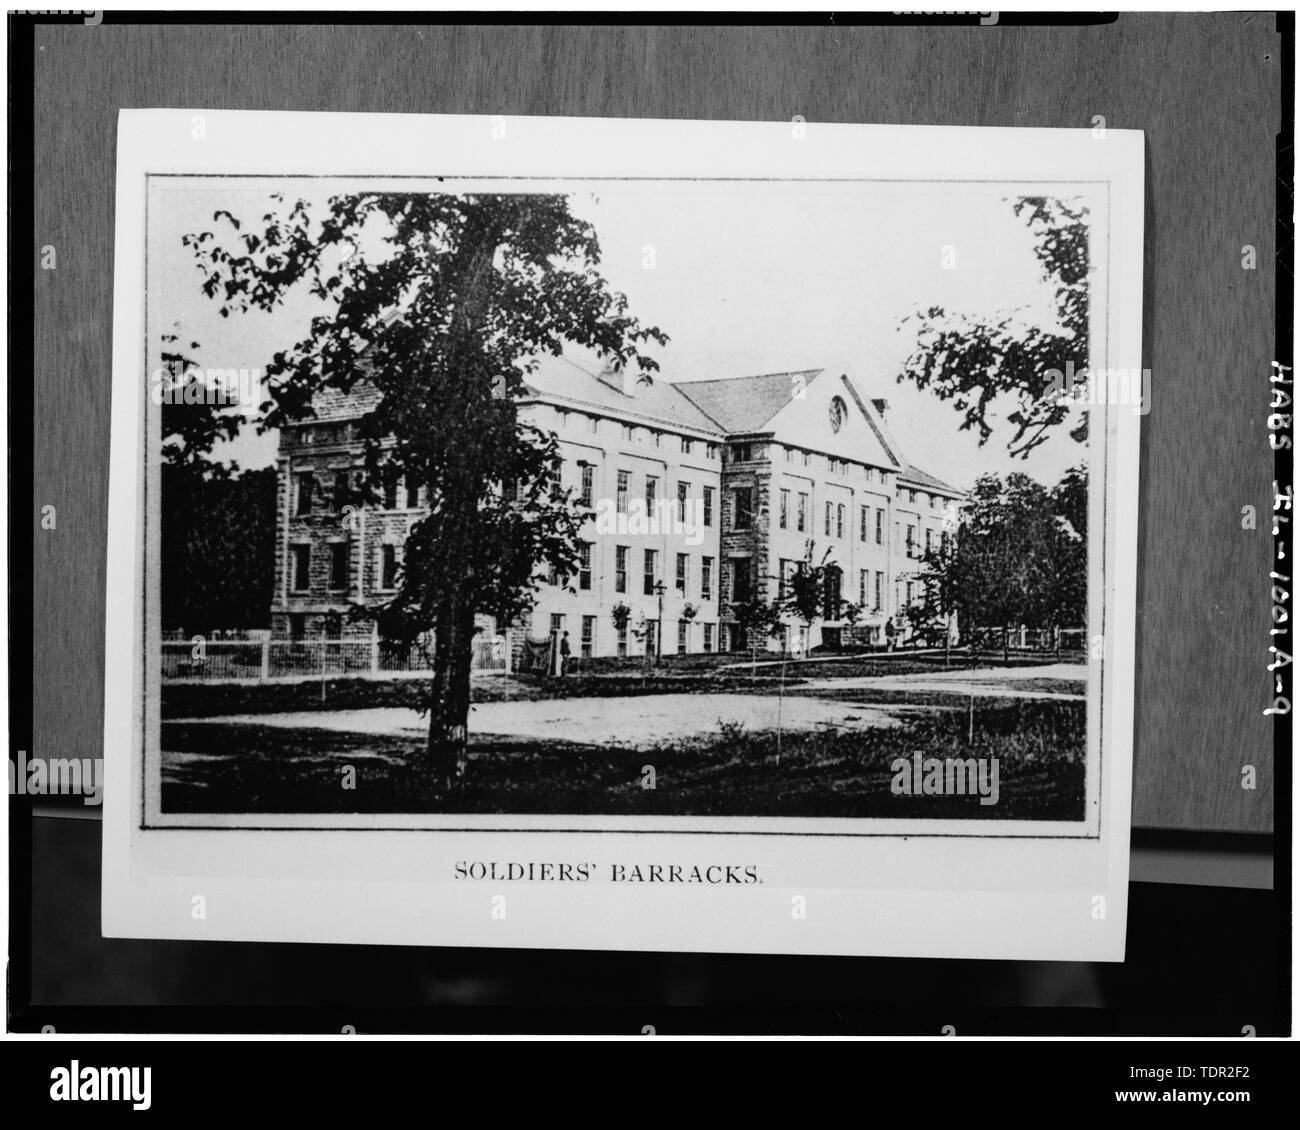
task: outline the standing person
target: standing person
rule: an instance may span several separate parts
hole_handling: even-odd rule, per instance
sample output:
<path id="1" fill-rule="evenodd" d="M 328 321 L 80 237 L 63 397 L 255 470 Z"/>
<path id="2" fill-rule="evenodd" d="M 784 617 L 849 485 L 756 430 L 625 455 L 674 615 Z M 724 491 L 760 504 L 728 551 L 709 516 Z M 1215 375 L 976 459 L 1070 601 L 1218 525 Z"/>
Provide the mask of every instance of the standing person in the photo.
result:
<path id="1" fill-rule="evenodd" d="M 896 633 L 896 627 L 892 618 L 887 619 L 884 628 L 887 646 L 887 651 L 893 652 Z"/>
<path id="2" fill-rule="evenodd" d="M 569 634 L 566 630 L 562 636 L 560 643 L 560 658 L 559 673 L 562 678 L 567 674 L 569 665 L 569 659 L 571 652 L 569 641 Z"/>

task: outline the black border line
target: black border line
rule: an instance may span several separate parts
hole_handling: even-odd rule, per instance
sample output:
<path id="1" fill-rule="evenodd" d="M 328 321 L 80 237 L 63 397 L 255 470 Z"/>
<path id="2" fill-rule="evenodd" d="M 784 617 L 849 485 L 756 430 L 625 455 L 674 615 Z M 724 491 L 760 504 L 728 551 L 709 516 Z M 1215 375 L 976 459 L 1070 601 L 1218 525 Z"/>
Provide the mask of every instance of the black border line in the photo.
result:
<path id="1" fill-rule="evenodd" d="M 761 829 L 571 828 L 434 827 L 329 825 L 172 824 L 150 823 L 164 814 L 161 805 L 161 764 L 159 768 L 159 812 L 150 814 L 148 800 L 150 726 L 147 691 L 154 678 L 151 666 L 146 662 L 142 713 L 142 748 L 132 750 L 140 755 L 141 795 L 140 832 L 200 831 L 205 832 L 375 832 L 497 834 L 586 834 L 609 835 L 749 836 L 847 839 L 955 839 L 1052 842 L 1103 842 L 1105 739 L 1105 645 L 1098 666 L 1097 833 L 1080 835 L 1005 835 L 989 832 L 864 832 L 770 831 Z M 691 182 L 695 183 L 868 184 L 979 184 L 1012 186 L 1046 184 L 1104 186 L 1106 203 L 1106 290 L 1103 321 L 1103 356 L 1109 364 L 1109 313 L 1112 290 L 1110 253 L 1113 222 L 1110 178 L 1084 180 L 1064 179 L 1041 179 L 1028 176 L 1009 178 L 936 178 L 914 177 L 882 178 L 641 176 L 637 177 L 609 177 L 568 174 L 559 176 L 474 174 L 415 174 L 253 173 L 162 173 L 144 172 L 145 216 L 144 246 L 145 284 L 143 327 L 144 357 L 148 356 L 150 313 L 150 298 L 148 290 L 148 205 L 150 180 L 155 177 L 224 180 L 414 180 L 422 182 L 455 180 L 494 181 L 538 181 L 563 184 L 585 181 L 608 181 L 662 183 Z M 1103 642 L 1109 598 L 1107 577 L 1108 527 L 1107 492 L 1111 454 L 1111 416 L 1107 413 L 1102 446 L 1102 540 L 1100 550 L 1102 597 L 1101 624 Z M 142 628 L 147 653 L 147 628 L 150 603 L 147 539 L 143 574 L 139 579 L 143 607 Z M 1089 429 L 1089 482 L 1094 483 L 1093 429 Z M 164 721 L 159 710 L 157 747 L 154 756 L 161 759 L 161 727 Z M 144 452 L 148 450 L 149 411 L 145 403 Z M 1087 784 L 1085 780 L 1083 824 L 1089 819 Z M 439 813 L 395 813 L 382 815 L 438 817 Z M 206 817 L 254 815 L 242 813 L 201 813 Z M 821 820 L 838 818 L 810 816 L 769 818 Z M 145 467 L 145 508 L 148 512 L 148 471 Z M 688 814 L 658 817 L 664 819 L 696 819 Z M 618 814 L 595 813 L 598 818 L 619 819 Z M 721 819 L 765 819 L 761 817 L 740 815 Z M 286 816 L 310 816 L 314 813 L 277 813 Z M 372 813 L 340 814 L 361 817 L 380 815 Z M 547 815 L 531 813 L 509 813 L 504 816 Z M 1034 821 L 1007 821 L 1021 826 Z M 466 813 L 447 813 L 453 817 L 465 817 Z M 892 819 L 876 817 L 863 820 Z"/>

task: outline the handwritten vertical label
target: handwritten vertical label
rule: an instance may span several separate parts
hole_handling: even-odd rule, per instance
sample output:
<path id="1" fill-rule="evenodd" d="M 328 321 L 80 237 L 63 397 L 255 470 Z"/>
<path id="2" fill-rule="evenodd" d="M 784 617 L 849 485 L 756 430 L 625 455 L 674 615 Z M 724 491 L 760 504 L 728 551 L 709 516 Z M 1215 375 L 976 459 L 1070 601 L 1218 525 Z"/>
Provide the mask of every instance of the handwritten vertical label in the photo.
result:
<path id="1" fill-rule="evenodd" d="M 1273 545 L 1273 564 L 1269 575 L 1270 585 L 1269 672 L 1272 677 L 1271 704 L 1263 711 L 1266 716 L 1285 716 L 1291 713 L 1291 686 L 1292 656 L 1290 602 L 1291 571 L 1286 562 L 1286 537 L 1293 507 L 1292 459 L 1293 385 L 1290 365 L 1275 361 L 1271 365 L 1269 384 L 1271 414 L 1267 418 L 1270 448 L 1274 453 L 1274 474 L 1271 509 Z"/>

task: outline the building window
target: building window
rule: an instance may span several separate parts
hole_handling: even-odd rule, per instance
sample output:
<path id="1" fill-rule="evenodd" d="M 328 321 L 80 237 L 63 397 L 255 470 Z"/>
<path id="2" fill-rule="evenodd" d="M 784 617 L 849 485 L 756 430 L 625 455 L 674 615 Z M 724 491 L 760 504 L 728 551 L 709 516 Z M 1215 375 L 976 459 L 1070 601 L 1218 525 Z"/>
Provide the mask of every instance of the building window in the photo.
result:
<path id="1" fill-rule="evenodd" d="M 828 538 L 831 536 L 832 523 L 833 519 L 833 504 L 828 501 L 825 505 L 824 536 Z"/>
<path id="2" fill-rule="evenodd" d="M 381 578 L 380 587 L 386 590 L 390 590 L 396 588 L 397 564 L 397 546 L 390 544 L 381 546 Z"/>
<path id="3" fill-rule="evenodd" d="M 693 447 L 693 440 L 682 436 L 681 441 L 681 450 L 683 454 L 691 454 Z"/>
<path id="4" fill-rule="evenodd" d="M 874 583 L 874 612 L 881 612 L 883 609 L 883 599 L 885 579 L 885 575 L 883 571 L 876 571 Z"/>
<path id="5" fill-rule="evenodd" d="M 844 539 L 844 523 L 845 509 L 843 504 L 838 504 L 836 510 L 836 535 L 837 539 Z"/>
<path id="6" fill-rule="evenodd" d="M 395 479 L 387 479 L 384 485 L 384 509 L 389 510 L 396 510 L 398 507 L 398 486 Z"/>
<path id="7" fill-rule="evenodd" d="M 933 530 L 930 528 L 926 528 L 924 534 L 924 551 L 927 555 L 931 553 L 933 549 Z"/>
<path id="8" fill-rule="evenodd" d="M 310 591 L 310 559 L 311 549 L 310 545 L 295 545 L 291 547 L 293 571 L 293 590 L 299 592 Z"/>
<path id="9" fill-rule="evenodd" d="M 550 631 L 552 635 L 559 635 L 564 631 L 565 614 L 553 614 L 550 615 Z"/>
<path id="10" fill-rule="evenodd" d="M 859 540 L 865 543 L 868 538 L 869 507 L 863 506 L 860 509 L 860 519 Z"/>
<path id="11" fill-rule="evenodd" d="M 623 424 L 621 429 L 623 441 L 632 442 L 634 439 L 634 429 L 631 425 Z"/>
<path id="12" fill-rule="evenodd" d="M 703 489 L 703 523 L 706 528 L 711 528 L 713 524 L 714 488 L 706 485 Z"/>
<path id="13" fill-rule="evenodd" d="M 731 590 L 731 602 L 736 603 L 745 603 L 750 600 L 751 588 L 751 558 L 732 558 L 729 563 Z"/>
<path id="14" fill-rule="evenodd" d="M 751 528 L 752 522 L 752 487 L 735 488 L 732 493 L 733 497 L 732 518 L 732 530 L 745 530 Z"/>
<path id="15" fill-rule="evenodd" d="M 688 639 L 688 626 L 689 622 L 685 620 L 679 620 L 677 627 L 677 653 L 686 653 L 688 649 L 687 645 Z"/>
<path id="16" fill-rule="evenodd" d="M 312 511 L 315 476 L 311 473 L 301 473 L 297 477 L 296 515 L 309 515 Z"/>
<path id="17" fill-rule="evenodd" d="M 417 509 L 420 504 L 420 489 L 419 484 L 414 475 L 407 475 L 405 482 L 406 504 L 406 509 Z"/>
<path id="18" fill-rule="evenodd" d="M 807 523 L 808 495 L 801 492 L 798 496 L 797 519 L 796 526 L 797 532 L 805 532 Z"/>
<path id="19" fill-rule="evenodd" d="M 615 589 L 616 593 L 625 593 L 627 589 L 627 577 L 628 547 L 622 546 L 617 546 L 616 551 Z"/>
<path id="20" fill-rule="evenodd" d="M 916 543 L 916 528 L 913 524 L 909 523 L 906 530 L 906 557 L 911 558 L 915 557 Z"/>
<path id="21" fill-rule="evenodd" d="M 616 629 L 617 653 L 618 657 L 626 657 L 628 653 L 628 627 L 625 622 L 618 625 Z"/>
<path id="22" fill-rule="evenodd" d="M 348 469 L 334 471 L 333 480 L 333 504 L 336 511 L 341 510 L 350 500 L 350 475 Z"/>
<path id="23" fill-rule="evenodd" d="M 710 654 L 713 650 L 714 636 L 714 625 L 706 622 L 703 626 L 703 651 Z"/>
<path id="24" fill-rule="evenodd" d="M 785 599 L 790 591 L 790 580 L 800 563 L 786 559 L 780 559 L 778 575 L 778 599 Z"/>
<path id="25" fill-rule="evenodd" d="M 676 590 L 685 597 L 687 590 L 688 555 L 683 553 L 676 554 Z"/>
<path id="26" fill-rule="evenodd" d="M 717 456 L 717 445 L 713 443 L 706 443 L 706 458 L 710 460 L 716 460 Z"/>
<path id="27" fill-rule="evenodd" d="M 864 608 L 867 606 L 867 597 L 870 571 L 861 569 L 860 574 L 859 599 L 858 603 Z"/>
<path id="28" fill-rule="evenodd" d="M 579 590 L 590 590 L 592 586 L 592 570 L 591 566 L 592 552 L 592 544 L 583 542 L 579 546 Z"/>
<path id="29" fill-rule="evenodd" d="M 554 586 L 559 586 L 562 582 L 562 577 L 556 565 L 553 562 L 547 561 L 547 583 Z"/>
<path id="30" fill-rule="evenodd" d="M 628 500 L 630 472 L 621 470 L 617 474 L 616 511 L 620 514 L 628 514 Z"/>
<path id="31" fill-rule="evenodd" d="M 713 559 L 707 556 L 702 558 L 701 575 L 701 596 L 703 600 L 708 600 L 712 599 L 712 581 Z"/>
<path id="32" fill-rule="evenodd" d="M 914 490 L 908 490 L 908 499 L 909 503 L 915 505 L 917 501 L 917 492 Z"/>
<path id="33" fill-rule="evenodd" d="M 678 482 L 677 487 L 678 519 L 683 525 L 686 521 L 687 513 L 687 503 L 689 488 L 689 484 L 684 482 Z"/>
<path id="34" fill-rule="evenodd" d="M 590 464 L 582 463 L 580 467 L 580 491 L 579 504 L 585 507 L 592 507 L 593 501 L 594 467 Z"/>
<path id="35" fill-rule="evenodd" d="M 885 513 L 883 509 L 876 510 L 875 527 L 875 543 L 878 545 L 883 545 L 884 522 L 884 515 Z"/>
<path id="36" fill-rule="evenodd" d="M 644 552 L 643 579 L 643 594 L 648 595 L 654 595 L 657 569 L 657 550 L 647 549 Z"/>
<path id="37" fill-rule="evenodd" d="M 329 585 L 332 590 L 344 590 L 348 587 L 349 545 L 345 542 L 330 543 L 330 574 Z"/>
<path id="38" fill-rule="evenodd" d="M 789 490 L 783 489 L 780 491 L 779 504 L 779 527 L 782 529 L 788 529 Z"/>
<path id="39" fill-rule="evenodd" d="M 591 658 L 594 650 L 594 639 L 596 616 L 586 615 L 582 617 L 581 642 L 581 655 L 585 658 Z"/>
<path id="40" fill-rule="evenodd" d="M 654 514 L 657 494 L 657 488 L 658 480 L 656 476 L 647 475 L 646 480 L 644 497 L 647 518 Z"/>
<path id="41" fill-rule="evenodd" d="M 306 630 L 306 617 L 304 613 L 290 613 L 289 618 L 290 639 L 293 641 L 301 641 L 305 638 Z"/>
<path id="42" fill-rule="evenodd" d="M 730 461 L 734 463 L 737 462 L 747 462 L 751 460 L 751 445 L 747 444 L 732 444 L 730 451 Z"/>

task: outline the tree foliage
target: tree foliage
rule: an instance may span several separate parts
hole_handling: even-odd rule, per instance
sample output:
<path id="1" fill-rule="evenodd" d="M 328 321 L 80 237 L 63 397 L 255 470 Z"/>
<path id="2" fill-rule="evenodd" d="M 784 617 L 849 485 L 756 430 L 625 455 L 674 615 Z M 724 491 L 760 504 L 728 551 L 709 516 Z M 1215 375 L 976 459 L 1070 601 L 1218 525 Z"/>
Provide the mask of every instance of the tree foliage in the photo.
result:
<path id="1" fill-rule="evenodd" d="M 1087 622 L 1087 481 L 1082 467 L 1073 469 L 1051 490 L 1025 475 L 1015 472 L 1003 479 L 991 474 L 978 478 L 955 537 L 946 538 L 923 556 L 923 595 L 908 615 L 917 624 L 944 622 L 951 613 L 957 613 L 964 634 L 976 629 L 1025 625 L 1032 628 L 1073 628 Z"/>
<path id="2" fill-rule="evenodd" d="M 242 470 L 237 463 L 214 458 L 217 443 L 235 438 L 245 420 L 237 404 L 214 396 L 193 354 L 202 348 L 197 341 L 184 344 L 177 332 L 162 335 L 161 457 L 160 484 L 160 594 L 163 629 L 208 634 L 220 630 L 266 629 L 274 585 L 276 470 Z"/>
<path id="3" fill-rule="evenodd" d="M 1053 372 L 1066 373 L 1071 362 L 1076 372 L 1087 367 L 1089 350 L 1089 231 L 1086 205 L 1049 197 L 1019 197 L 1011 207 L 1030 228 L 1043 279 L 1052 288 L 1056 324 L 1044 325 L 1028 320 L 1021 310 L 1008 310 L 991 317 L 932 307 L 902 320 L 903 327 L 914 321 L 915 344 L 897 380 L 908 381 L 948 402 L 962 415 L 961 430 L 976 429 L 982 445 L 994 434 L 989 414 L 999 397 L 1013 397 L 1015 405 L 1005 418 L 1016 429 L 1007 444 L 1012 455 L 1026 457 L 1071 417 L 1071 402 L 1053 382 Z M 1086 440 L 1086 418 L 1069 432 L 1076 441 Z"/>
<path id="4" fill-rule="evenodd" d="M 575 571 L 580 514 L 568 492 L 555 490 L 561 460 L 554 436 L 520 420 L 516 406 L 539 356 L 573 345 L 599 351 L 617 367 L 634 366 L 646 380 L 658 366 L 643 348 L 668 340 L 658 328 L 641 326 L 597 271 L 600 250 L 593 227 L 572 214 L 567 196 L 531 194 L 428 194 L 370 192 L 333 196 L 320 216 L 302 199 L 290 205 L 277 193 L 270 209 L 252 226 L 225 211 L 213 215 L 219 230 L 185 236 L 203 275 L 203 288 L 224 315 L 277 308 L 290 292 L 303 287 L 322 307 L 305 338 L 275 354 L 267 368 L 270 390 L 261 426 L 275 427 L 311 416 L 315 399 L 328 389 L 347 394 L 364 380 L 380 394 L 359 425 L 364 448 L 363 500 L 376 501 L 387 482 L 406 477 L 426 486 L 430 511 L 409 533 L 399 587 L 387 610 L 410 634 L 432 630 L 436 645 L 430 694 L 429 752 L 449 780 L 464 771 L 472 638 L 478 613 L 509 623 L 531 608 L 539 563 L 566 575 Z"/>
<path id="5" fill-rule="evenodd" d="M 208 476 L 191 464 L 164 464 L 161 470 L 161 604 L 164 629 L 206 634 L 218 630 L 267 628 L 274 585 L 276 490 L 276 469 L 269 468 Z"/>

